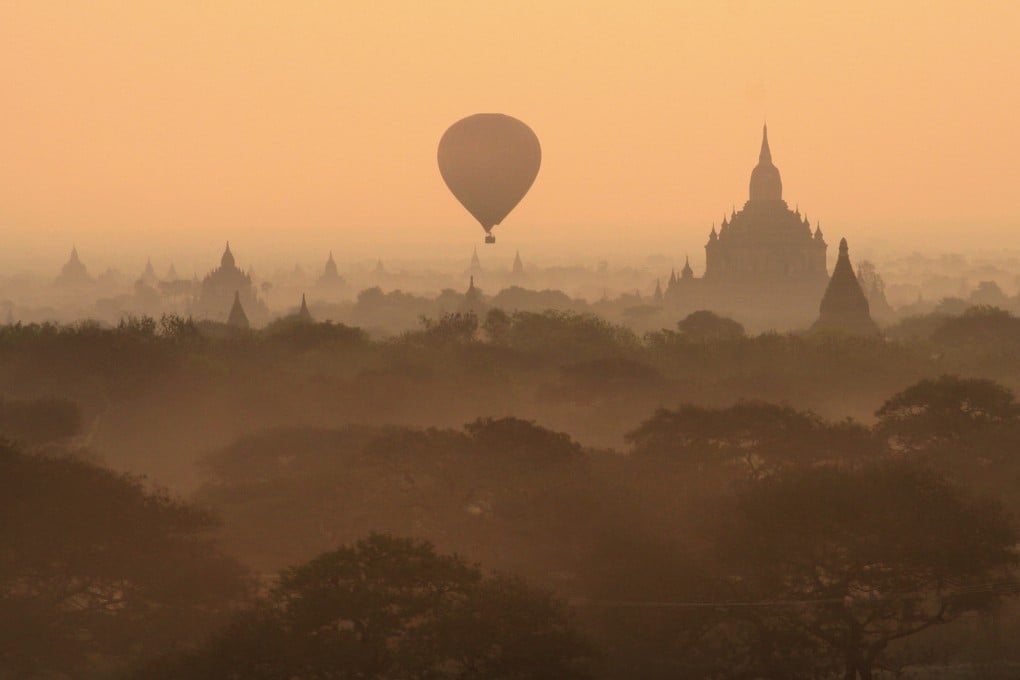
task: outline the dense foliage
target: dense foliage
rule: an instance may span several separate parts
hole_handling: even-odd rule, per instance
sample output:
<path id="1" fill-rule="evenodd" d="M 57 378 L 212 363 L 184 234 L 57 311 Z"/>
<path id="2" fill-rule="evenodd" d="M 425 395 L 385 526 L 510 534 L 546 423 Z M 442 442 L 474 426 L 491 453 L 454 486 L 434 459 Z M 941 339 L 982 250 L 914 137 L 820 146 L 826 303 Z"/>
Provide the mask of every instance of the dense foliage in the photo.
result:
<path id="1" fill-rule="evenodd" d="M 127 319 L 118 326 L 0 326 L 0 434 L 17 443 L 0 449 L 0 677 L 105 678 L 133 664 L 144 677 L 563 677 L 589 672 L 605 678 L 828 678 L 926 677 L 938 665 L 969 669 L 978 677 L 1011 676 L 1020 660 L 1009 642 L 1019 633 L 1014 517 L 1020 509 L 1020 411 L 1014 395 L 1019 373 L 1010 315 L 985 308 L 904 322 L 886 339 L 766 334 L 750 336 L 725 319 L 702 313 L 643 337 L 594 316 L 561 312 L 464 312 L 423 320 L 420 330 L 382 340 L 340 324 L 286 321 L 248 332 L 174 317 Z M 112 468 L 147 472 L 191 495 L 187 502 Z M 244 576 L 244 567 L 259 575 L 257 595 Z"/>

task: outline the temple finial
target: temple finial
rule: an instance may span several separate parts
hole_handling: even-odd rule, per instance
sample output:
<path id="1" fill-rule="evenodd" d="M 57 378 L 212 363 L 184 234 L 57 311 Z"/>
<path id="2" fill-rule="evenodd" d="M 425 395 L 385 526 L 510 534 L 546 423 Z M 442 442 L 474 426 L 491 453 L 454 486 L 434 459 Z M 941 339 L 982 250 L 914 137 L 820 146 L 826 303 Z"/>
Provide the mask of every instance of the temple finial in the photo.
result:
<path id="1" fill-rule="evenodd" d="M 759 162 L 764 163 L 771 163 L 772 159 L 767 134 L 767 124 L 763 124 L 763 133 L 762 142 L 759 159 Z"/>

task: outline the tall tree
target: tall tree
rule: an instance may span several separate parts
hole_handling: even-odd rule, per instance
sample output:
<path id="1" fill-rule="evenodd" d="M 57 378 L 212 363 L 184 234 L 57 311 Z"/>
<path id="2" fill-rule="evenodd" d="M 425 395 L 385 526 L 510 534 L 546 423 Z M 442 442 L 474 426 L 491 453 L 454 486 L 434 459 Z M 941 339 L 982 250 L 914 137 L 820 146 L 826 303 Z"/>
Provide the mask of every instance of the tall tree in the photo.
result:
<path id="1" fill-rule="evenodd" d="M 729 566 L 726 582 L 732 597 L 759 605 L 728 610 L 718 621 L 724 638 L 742 640 L 733 662 L 756 670 L 760 677 L 817 677 L 831 671 L 848 680 L 870 680 L 878 669 L 892 666 L 895 643 L 927 629 L 953 621 L 966 612 L 985 610 L 1017 589 L 1011 571 L 1017 562 L 1017 533 L 999 505 L 969 497 L 936 474 L 903 462 L 886 463 L 853 470 L 829 468 L 801 469 L 753 483 L 734 501 L 721 534 L 721 564 Z M 789 664 L 793 658 L 800 664 L 795 674 Z"/>
<path id="2" fill-rule="evenodd" d="M 977 432 L 990 426 L 1020 423 L 1020 406 L 1009 389 L 991 380 L 944 375 L 936 379 L 925 379 L 890 397 L 877 411 L 878 431 L 888 437 L 894 447 L 909 451 L 916 451 L 963 443 Z"/>

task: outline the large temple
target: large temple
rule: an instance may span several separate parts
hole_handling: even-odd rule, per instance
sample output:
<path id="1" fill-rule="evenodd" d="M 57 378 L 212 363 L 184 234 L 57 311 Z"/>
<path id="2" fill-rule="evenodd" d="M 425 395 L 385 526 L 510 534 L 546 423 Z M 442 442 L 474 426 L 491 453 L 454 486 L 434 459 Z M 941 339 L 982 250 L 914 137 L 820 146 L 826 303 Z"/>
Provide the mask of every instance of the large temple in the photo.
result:
<path id="1" fill-rule="evenodd" d="M 826 258 L 827 246 L 817 223 L 813 226 L 797 209 L 791 209 L 784 199 L 781 175 L 773 161 L 766 126 L 763 133 L 758 162 L 751 174 L 748 199 L 740 209 L 723 218 L 718 230 L 713 226 L 706 245 L 706 264 L 703 276 L 695 277 L 688 260 L 680 276 L 671 275 L 664 297 L 666 301 L 684 308 L 709 308 L 747 319 L 754 326 L 806 326 L 814 319 L 819 301 L 828 281 Z"/>
<path id="2" fill-rule="evenodd" d="M 192 310 L 196 317 L 226 322 L 235 302 L 243 306 L 248 318 L 255 322 L 263 322 L 268 316 L 268 310 L 263 301 L 259 298 L 251 277 L 239 268 L 228 243 L 221 258 L 220 266 L 208 274 L 202 281 L 199 295 Z"/>
<path id="3" fill-rule="evenodd" d="M 773 163 L 765 126 L 758 163 L 751 175 L 748 200 L 739 212 L 734 211 L 729 219 L 724 217 L 717 235 L 714 226 L 706 246 L 705 280 L 727 283 L 747 283 L 778 282 L 801 283 L 823 287 L 828 279 L 826 264 L 826 244 L 817 224 L 813 233 L 808 218 L 800 216 L 799 209 L 792 211 L 782 197 L 781 173 Z"/>

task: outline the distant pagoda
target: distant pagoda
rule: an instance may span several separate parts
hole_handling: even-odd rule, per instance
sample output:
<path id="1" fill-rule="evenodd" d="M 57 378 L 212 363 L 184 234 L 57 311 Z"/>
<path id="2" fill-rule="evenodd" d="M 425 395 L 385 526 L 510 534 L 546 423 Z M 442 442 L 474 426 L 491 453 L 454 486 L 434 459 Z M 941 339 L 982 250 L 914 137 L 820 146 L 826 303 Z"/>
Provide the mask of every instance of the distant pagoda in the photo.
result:
<path id="1" fill-rule="evenodd" d="M 244 272 L 238 267 L 228 241 L 221 259 L 220 266 L 208 274 L 202 281 L 198 299 L 196 300 L 194 312 L 197 317 L 223 320 L 223 311 L 227 309 L 233 299 L 237 299 L 254 318 L 264 320 L 268 315 L 268 311 L 264 303 L 259 299 L 251 275 Z"/>
<path id="2" fill-rule="evenodd" d="M 147 261 L 146 266 L 139 279 L 140 282 L 153 287 L 158 283 L 158 277 L 155 271 L 150 258 Z"/>
<path id="3" fill-rule="evenodd" d="M 332 251 L 330 251 L 328 258 L 325 264 L 323 272 L 318 279 L 317 284 L 322 287 L 335 287 L 344 285 L 346 280 L 339 274 L 337 265 L 334 259 Z"/>
<path id="4" fill-rule="evenodd" d="M 76 247 L 73 246 L 69 259 L 63 266 L 60 273 L 55 280 L 56 284 L 67 286 L 84 285 L 92 282 L 92 278 L 89 274 L 85 266 L 80 259 Z"/>
<path id="5" fill-rule="evenodd" d="M 471 258 L 469 266 L 466 273 L 470 275 L 477 275 L 482 272 L 482 268 L 479 257 L 477 251 L 477 247 L 475 247 Z"/>
<path id="6" fill-rule="evenodd" d="M 512 274 L 516 276 L 523 276 L 524 272 L 524 267 L 518 250 L 515 255 L 515 257 L 512 268 Z"/>
<path id="7" fill-rule="evenodd" d="M 469 286 L 459 307 L 457 312 L 464 313 L 473 313 L 480 317 L 483 315 L 487 308 L 483 295 L 480 289 L 475 286 L 474 277 L 470 276 Z"/>
<path id="8" fill-rule="evenodd" d="M 308 308 L 304 292 L 302 295 L 300 309 L 294 317 L 296 321 L 303 323 L 314 323 L 314 320 Z"/>

